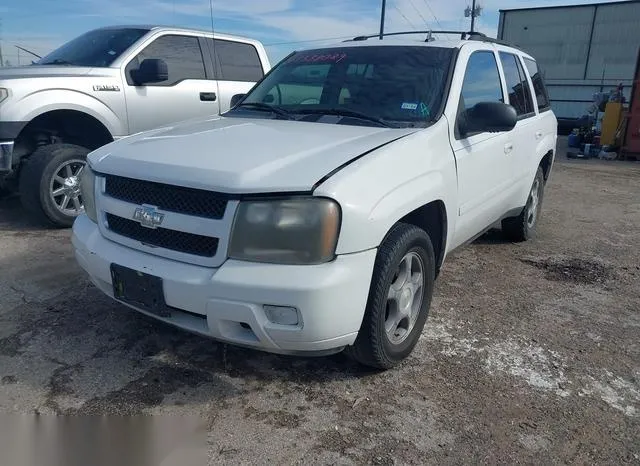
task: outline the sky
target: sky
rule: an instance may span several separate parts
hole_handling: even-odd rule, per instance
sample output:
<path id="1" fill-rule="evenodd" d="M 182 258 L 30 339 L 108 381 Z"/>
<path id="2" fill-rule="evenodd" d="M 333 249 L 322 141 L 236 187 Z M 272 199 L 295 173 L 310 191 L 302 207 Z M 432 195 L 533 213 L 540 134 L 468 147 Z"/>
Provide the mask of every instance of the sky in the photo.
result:
<path id="1" fill-rule="evenodd" d="M 256 38 L 264 43 L 273 64 L 293 50 L 321 45 L 364 34 L 377 34 L 380 22 L 381 0 L 213 0 L 213 24 L 208 0 L 0 0 L 0 43 L 4 58 L 14 64 L 29 64 L 33 57 L 17 49 L 16 44 L 43 55 L 70 39 L 90 29 L 101 26 L 119 24 L 158 24 L 197 28 L 217 31 Z M 472 0 L 387 0 L 385 32 L 413 30 L 436 29 L 470 30 L 470 19 L 464 17 L 464 10 Z M 476 30 L 495 37 L 500 9 L 592 3 L 602 3 L 597 0 L 477 0 L 483 11 L 476 21 Z"/>

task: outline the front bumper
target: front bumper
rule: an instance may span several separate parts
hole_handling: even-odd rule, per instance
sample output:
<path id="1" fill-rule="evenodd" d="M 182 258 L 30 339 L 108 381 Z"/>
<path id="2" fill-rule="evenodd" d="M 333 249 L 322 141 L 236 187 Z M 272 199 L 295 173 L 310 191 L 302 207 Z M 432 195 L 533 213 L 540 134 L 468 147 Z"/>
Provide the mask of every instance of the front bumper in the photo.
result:
<path id="1" fill-rule="evenodd" d="M 169 318 L 157 317 L 134 307 L 138 311 L 183 329 L 229 343 L 281 354 L 325 354 L 337 351 L 354 342 L 364 314 L 376 252 L 375 250 L 340 256 L 331 263 L 309 266 L 291 266 L 251 263 L 229 260 L 217 269 L 184 263 L 145 253 L 117 244 L 101 236 L 97 226 L 84 215 L 80 215 L 74 223 L 72 241 L 78 263 L 88 274 L 94 284 L 106 294 L 113 297 L 110 267 L 111 262 L 163 278 L 164 299 L 173 309 Z M 275 324 L 268 319 L 263 305 L 296 307 L 301 317 L 301 322 L 295 326 Z"/>
<path id="2" fill-rule="evenodd" d="M 14 145 L 14 141 L 0 141 L 0 174 L 11 172 L 12 164 L 13 151 Z"/>

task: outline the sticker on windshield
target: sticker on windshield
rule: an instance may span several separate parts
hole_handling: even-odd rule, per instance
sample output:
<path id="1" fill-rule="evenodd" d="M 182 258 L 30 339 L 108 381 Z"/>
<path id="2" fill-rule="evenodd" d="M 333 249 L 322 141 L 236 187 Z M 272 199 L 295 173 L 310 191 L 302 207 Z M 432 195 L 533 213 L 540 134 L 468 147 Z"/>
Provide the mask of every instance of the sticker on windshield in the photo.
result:
<path id="1" fill-rule="evenodd" d="M 421 102 L 420 105 L 420 109 L 419 111 L 421 116 L 425 117 L 429 117 L 430 115 L 430 111 L 427 105 Z"/>
<path id="2" fill-rule="evenodd" d="M 335 52 L 331 53 L 311 54 L 303 53 L 299 53 L 295 55 L 288 60 L 288 63 L 295 63 L 318 64 L 325 64 L 338 63 L 347 58 L 347 54 L 343 52 Z"/>
<path id="3" fill-rule="evenodd" d="M 416 103 L 409 103 L 405 102 L 404 104 L 403 102 L 401 108 L 404 110 L 417 110 L 418 106 L 418 104 Z"/>

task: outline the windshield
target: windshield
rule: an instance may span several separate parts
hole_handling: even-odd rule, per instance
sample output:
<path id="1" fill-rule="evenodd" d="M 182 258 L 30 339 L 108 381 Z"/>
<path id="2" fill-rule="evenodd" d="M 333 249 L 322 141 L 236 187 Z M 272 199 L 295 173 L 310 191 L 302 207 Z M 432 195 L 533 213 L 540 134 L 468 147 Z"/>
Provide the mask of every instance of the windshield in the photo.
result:
<path id="1" fill-rule="evenodd" d="M 330 48 L 299 52 L 285 59 L 248 94 L 238 107 L 232 110 L 228 115 L 244 115 L 258 112 L 278 118 L 283 118 L 282 111 L 299 120 L 372 125 L 381 124 L 394 127 L 423 126 L 429 123 L 438 111 L 442 100 L 446 78 L 453 54 L 453 49 L 436 47 L 412 46 L 367 46 L 359 47 Z M 275 111 L 268 113 L 268 107 L 273 107 Z"/>
<path id="2" fill-rule="evenodd" d="M 66 43 L 38 61 L 36 65 L 51 65 L 55 64 L 94 67 L 108 67 L 129 47 L 149 31 L 145 29 L 124 28 L 122 29 L 101 29 L 90 31 Z"/>

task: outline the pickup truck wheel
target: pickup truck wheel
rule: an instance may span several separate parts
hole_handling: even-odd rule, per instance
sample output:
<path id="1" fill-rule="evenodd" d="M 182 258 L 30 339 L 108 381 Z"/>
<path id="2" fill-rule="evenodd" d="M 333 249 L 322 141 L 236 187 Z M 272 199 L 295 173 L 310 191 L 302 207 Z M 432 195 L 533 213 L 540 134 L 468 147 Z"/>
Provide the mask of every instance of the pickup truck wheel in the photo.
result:
<path id="1" fill-rule="evenodd" d="M 425 231 L 413 225 L 398 223 L 391 230 L 379 248 L 375 263 L 365 316 L 354 345 L 346 348 L 347 355 L 364 365 L 380 369 L 388 369 L 397 365 L 411 353 L 419 338 L 428 316 L 435 277 L 435 256 L 432 242 Z"/>
<path id="2" fill-rule="evenodd" d="M 20 172 L 20 195 L 23 206 L 40 221 L 49 223 L 59 227 L 70 227 L 78 215 L 85 211 L 80 192 L 80 175 L 86 164 L 86 157 L 90 150 L 80 146 L 69 144 L 52 144 L 39 147 L 25 162 Z"/>
<path id="3" fill-rule="evenodd" d="M 501 222 L 503 234 L 511 241 L 516 242 L 521 242 L 526 241 L 535 237 L 537 223 L 540 215 L 544 191 L 544 175 L 541 167 L 538 167 L 527 201 L 526 205 L 518 217 L 510 217 L 505 219 Z"/>

